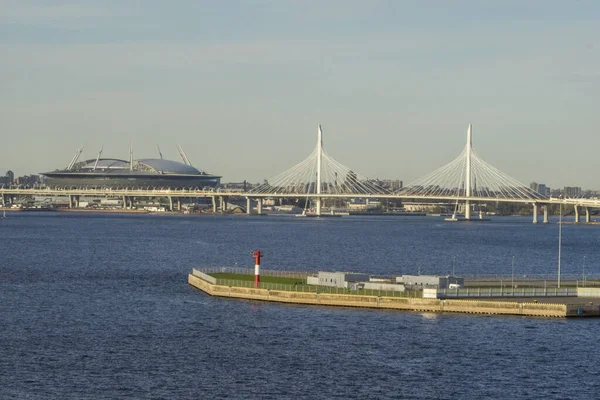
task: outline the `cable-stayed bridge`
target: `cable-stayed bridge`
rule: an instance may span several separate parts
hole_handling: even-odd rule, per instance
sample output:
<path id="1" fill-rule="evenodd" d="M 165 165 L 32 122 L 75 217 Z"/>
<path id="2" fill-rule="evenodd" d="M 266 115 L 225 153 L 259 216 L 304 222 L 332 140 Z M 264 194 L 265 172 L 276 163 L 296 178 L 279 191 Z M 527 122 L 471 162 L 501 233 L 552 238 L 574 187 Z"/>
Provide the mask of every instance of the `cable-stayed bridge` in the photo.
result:
<path id="1" fill-rule="evenodd" d="M 537 221 L 537 205 L 545 205 L 555 203 L 571 204 L 577 206 L 599 206 L 600 201 L 584 199 L 551 199 L 540 194 L 486 162 L 472 150 L 472 125 L 467 128 L 467 141 L 464 149 L 456 159 L 406 186 L 398 191 L 392 192 L 380 186 L 377 181 L 365 177 L 333 159 L 323 148 L 322 129 L 318 126 L 318 138 L 316 147 L 306 159 L 249 192 L 253 196 L 304 196 L 315 200 L 316 204 L 315 210 L 317 215 L 321 215 L 321 203 L 324 198 L 354 197 L 388 199 L 392 198 L 419 201 L 437 200 L 462 202 L 466 219 L 471 219 L 472 203 L 496 202 L 529 203 L 533 204 L 534 220 Z M 547 208 L 544 208 L 544 220 L 547 221 Z M 585 211 L 589 220 L 589 210 Z"/>
<path id="2" fill-rule="evenodd" d="M 304 160 L 247 192 L 207 191 L 196 188 L 182 189 L 158 188 L 122 188 L 118 189 L 98 188 L 54 188 L 30 189 L 0 188 L 2 205 L 7 203 L 7 196 L 28 195 L 69 196 L 69 205 L 76 205 L 80 196 L 117 196 L 123 198 L 123 204 L 133 204 L 133 197 L 168 197 L 171 210 L 184 198 L 213 197 L 213 211 L 217 211 L 217 200 L 221 201 L 221 210 L 225 207 L 229 198 L 242 197 L 247 199 L 247 211 L 251 210 L 252 201 L 256 201 L 259 214 L 265 198 L 289 198 L 306 199 L 314 204 L 314 215 L 321 216 L 323 199 L 357 198 L 366 199 L 393 199 L 417 201 L 429 201 L 434 200 L 452 202 L 464 210 L 464 219 L 471 219 L 472 204 L 491 202 L 524 203 L 533 205 L 534 222 L 537 222 L 537 205 L 544 205 L 544 222 L 547 222 L 547 204 L 574 205 L 578 221 L 578 206 L 586 207 L 586 220 L 589 220 L 589 208 L 600 208 L 600 199 L 547 198 L 489 164 L 474 152 L 472 144 L 472 126 L 468 125 L 465 149 L 454 160 L 394 192 L 382 187 L 377 180 L 371 179 L 338 162 L 324 150 L 321 125 L 317 130 L 317 144 L 311 154 Z"/>
<path id="3" fill-rule="evenodd" d="M 391 193 L 373 181 L 355 172 L 332 158 L 323 148 L 322 133 L 322 128 L 319 124 L 317 145 L 311 154 L 303 161 L 271 179 L 266 180 L 264 184 L 252 189 L 249 193 L 256 195 L 306 197 L 315 199 L 317 215 L 321 215 L 322 198 L 343 197 L 356 197 L 390 195 Z"/>

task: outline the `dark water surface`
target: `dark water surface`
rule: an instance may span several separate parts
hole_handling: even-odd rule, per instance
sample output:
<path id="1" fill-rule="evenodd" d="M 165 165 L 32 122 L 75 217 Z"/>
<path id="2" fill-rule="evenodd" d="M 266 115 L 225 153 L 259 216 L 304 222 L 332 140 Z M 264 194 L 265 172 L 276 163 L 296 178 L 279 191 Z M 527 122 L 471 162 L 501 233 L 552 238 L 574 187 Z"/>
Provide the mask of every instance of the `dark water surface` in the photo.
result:
<path id="1" fill-rule="evenodd" d="M 211 298 L 186 284 L 192 266 L 253 266 L 249 252 L 257 248 L 265 252 L 264 268 L 291 270 L 347 270 L 382 274 L 451 272 L 454 256 L 457 274 L 510 275 L 513 255 L 518 276 L 545 275 L 556 278 L 558 232 L 556 224 L 532 226 L 528 219 L 496 218 L 490 222 L 451 224 L 432 217 L 346 217 L 320 220 L 288 217 L 217 217 L 205 216 L 40 214 L 12 213 L 0 221 L 0 399 L 217 398 L 304 399 L 353 398 L 462 399 L 505 398 L 592 399 L 600 397 L 600 319 L 570 320 L 418 313 L 298 306 Z M 600 226 L 565 226 L 563 230 L 563 273 L 580 277 L 585 264 L 587 274 L 600 275 Z"/>

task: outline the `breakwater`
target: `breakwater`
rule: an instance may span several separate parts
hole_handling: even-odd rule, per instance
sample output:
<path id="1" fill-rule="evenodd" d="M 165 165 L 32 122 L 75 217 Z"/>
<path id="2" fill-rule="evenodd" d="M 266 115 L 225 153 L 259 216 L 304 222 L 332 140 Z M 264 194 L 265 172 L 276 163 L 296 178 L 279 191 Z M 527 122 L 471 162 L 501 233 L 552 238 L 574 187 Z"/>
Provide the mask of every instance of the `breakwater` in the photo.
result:
<path id="1" fill-rule="evenodd" d="M 257 289 L 246 287 L 229 286 L 216 284 L 216 280 L 200 271 L 194 270 L 188 277 L 188 283 L 194 287 L 212 296 L 285 303 L 303 304 L 321 306 L 335 306 L 398 310 L 424 312 L 449 312 L 496 315 L 516 315 L 536 317 L 600 317 L 600 309 L 598 305 L 586 303 L 583 299 L 581 304 L 561 303 L 552 304 L 548 303 L 499 301 L 480 299 L 476 300 L 436 299 L 357 295 L 304 292 L 285 290 Z"/>

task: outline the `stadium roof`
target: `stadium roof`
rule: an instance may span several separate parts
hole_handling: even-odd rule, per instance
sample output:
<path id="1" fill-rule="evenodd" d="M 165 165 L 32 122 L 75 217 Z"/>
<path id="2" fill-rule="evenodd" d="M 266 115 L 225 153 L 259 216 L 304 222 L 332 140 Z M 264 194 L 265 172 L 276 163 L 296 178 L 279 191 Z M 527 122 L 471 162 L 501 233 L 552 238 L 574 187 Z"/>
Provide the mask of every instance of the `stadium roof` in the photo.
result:
<path id="1" fill-rule="evenodd" d="M 99 159 L 96 167 L 96 160 L 92 159 L 93 160 L 88 160 L 83 163 L 85 164 L 81 166 L 80 169 L 94 169 L 95 166 L 97 169 L 129 169 L 129 162 L 127 161 L 116 159 Z"/>
<path id="2" fill-rule="evenodd" d="M 192 166 L 179 162 L 170 160 L 160 159 L 141 159 L 136 161 L 145 165 L 157 171 L 165 173 L 190 174 L 202 174 L 199 170 Z"/>
<path id="3" fill-rule="evenodd" d="M 134 169 L 136 169 L 136 163 L 141 164 L 157 173 L 170 174 L 179 174 L 198 175 L 203 173 L 192 166 L 176 161 L 161 159 L 153 159 L 149 158 L 147 159 L 134 160 Z M 125 160 L 105 158 L 106 159 L 99 159 L 96 166 L 96 159 L 86 160 L 79 169 L 84 170 L 91 170 L 95 169 L 124 170 L 130 168 L 130 162 Z"/>

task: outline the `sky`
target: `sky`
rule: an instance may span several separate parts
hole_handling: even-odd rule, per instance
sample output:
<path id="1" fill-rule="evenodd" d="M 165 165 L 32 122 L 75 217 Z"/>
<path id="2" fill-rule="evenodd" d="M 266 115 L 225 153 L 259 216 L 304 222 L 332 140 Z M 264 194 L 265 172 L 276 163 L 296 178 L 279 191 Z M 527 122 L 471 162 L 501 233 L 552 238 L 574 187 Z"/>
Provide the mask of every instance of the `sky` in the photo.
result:
<path id="1" fill-rule="evenodd" d="M 179 159 L 176 144 L 182 145 L 195 167 L 222 176 L 222 182 L 263 182 L 304 160 L 316 146 L 317 124 L 323 125 L 325 151 L 339 162 L 368 177 L 412 181 L 455 159 L 465 146 L 467 125 L 473 123 L 473 148 L 485 161 L 525 184 L 534 181 L 553 187 L 574 186 L 600 190 L 599 166 L 600 136 L 600 1 L 509 0 L 497 1 L 272 0 L 174 1 L 142 0 L 24 0 L 0 2 L 0 174 L 10 168 L 17 175 L 32 174 L 66 167 L 80 144 L 85 146 L 82 159 L 94 159 L 102 146 L 104 156 L 127 159 L 130 141 L 136 158 L 158 158 L 157 144 L 166 158 Z"/>

